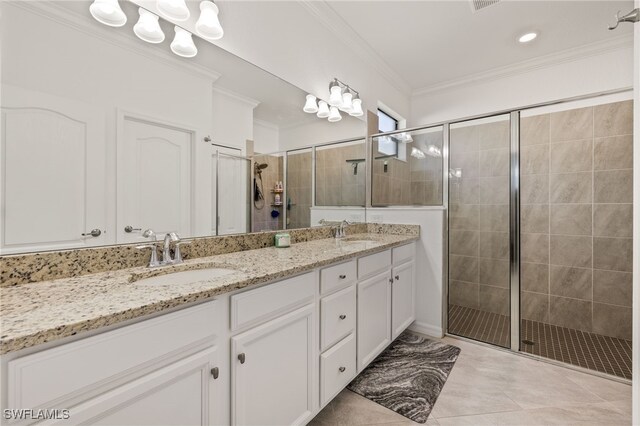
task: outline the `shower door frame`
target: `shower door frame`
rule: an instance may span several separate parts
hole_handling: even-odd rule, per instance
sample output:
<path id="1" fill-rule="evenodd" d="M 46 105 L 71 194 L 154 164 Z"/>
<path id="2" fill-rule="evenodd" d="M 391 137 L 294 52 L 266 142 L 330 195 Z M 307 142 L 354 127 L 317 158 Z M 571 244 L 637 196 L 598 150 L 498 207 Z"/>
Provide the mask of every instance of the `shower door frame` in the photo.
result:
<path id="1" fill-rule="evenodd" d="M 463 339 L 516 353 L 521 355 L 543 360 L 560 365 L 571 365 L 539 356 L 524 353 L 520 350 L 521 330 L 520 305 L 521 300 L 520 283 L 520 146 L 520 116 L 522 111 L 585 100 L 632 92 L 634 87 L 624 88 L 529 105 L 485 114 L 480 114 L 402 130 L 406 132 L 426 127 L 443 125 L 443 202 L 444 212 L 443 243 L 443 281 L 442 320 L 444 335 Z M 449 305 L 449 212 L 450 126 L 458 123 L 509 114 L 510 135 L 509 208 L 510 213 L 509 224 L 509 263 L 510 281 L 509 285 L 510 303 L 510 339 L 509 348 L 449 333 L 448 317 Z M 603 375 L 596 371 L 589 371 L 595 375 Z M 397 131 L 384 134 L 397 133 Z"/>

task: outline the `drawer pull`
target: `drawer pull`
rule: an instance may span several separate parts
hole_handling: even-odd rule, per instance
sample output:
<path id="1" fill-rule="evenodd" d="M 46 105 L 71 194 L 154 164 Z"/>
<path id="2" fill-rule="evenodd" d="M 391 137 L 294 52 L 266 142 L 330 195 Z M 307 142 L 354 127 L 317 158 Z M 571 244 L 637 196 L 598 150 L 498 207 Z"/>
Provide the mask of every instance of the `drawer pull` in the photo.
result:
<path id="1" fill-rule="evenodd" d="M 347 369 L 343 366 L 342 366 L 338 368 L 340 369 L 339 370 L 341 373 L 345 371 Z"/>
<path id="2" fill-rule="evenodd" d="M 400 280 L 400 276 L 399 275 L 395 275 L 395 280 L 399 280 L 398 281 Z"/>
<path id="3" fill-rule="evenodd" d="M 214 379 L 217 379 L 219 376 L 219 368 L 217 367 L 215 367 L 211 369 L 211 373 Z"/>
<path id="4" fill-rule="evenodd" d="M 338 276 L 340 277 L 338 278 L 342 279 L 346 279 L 346 275 L 344 274 Z"/>
<path id="5" fill-rule="evenodd" d="M 342 314 L 338 317 L 342 320 L 346 319 L 346 315 L 344 314 Z"/>
<path id="6" fill-rule="evenodd" d="M 242 365 L 243 364 L 244 364 L 246 360 L 246 356 L 245 353 L 241 353 L 239 354 L 238 355 L 238 359 Z"/>

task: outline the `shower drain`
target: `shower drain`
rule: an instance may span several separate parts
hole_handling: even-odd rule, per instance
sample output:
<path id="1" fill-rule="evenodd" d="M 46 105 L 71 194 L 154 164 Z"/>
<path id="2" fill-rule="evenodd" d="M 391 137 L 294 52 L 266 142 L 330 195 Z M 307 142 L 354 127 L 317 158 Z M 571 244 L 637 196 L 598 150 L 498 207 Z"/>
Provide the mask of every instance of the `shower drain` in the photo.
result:
<path id="1" fill-rule="evenodd" d="M 530 340 L 522 340 L 522 343 L 526 345 L 531 346 L 535 345 L 535 342 Z"/>

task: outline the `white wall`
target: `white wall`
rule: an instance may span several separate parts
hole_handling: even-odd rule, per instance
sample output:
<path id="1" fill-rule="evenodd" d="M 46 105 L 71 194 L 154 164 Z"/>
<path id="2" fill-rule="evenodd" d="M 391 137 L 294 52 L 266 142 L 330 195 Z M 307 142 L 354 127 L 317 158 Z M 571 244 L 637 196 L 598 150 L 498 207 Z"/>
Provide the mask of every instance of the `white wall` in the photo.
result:
<path id="1" fill-rule="evenodd" d="M 295 125 L 288 127 L 281 127 L 280 132 L 279 149 L 283 151 L 322 143 L 354 138 L 366 137 L 366 124 L 363 120 L 351 117 L 344 117 L 346 114 L 342 113 L 343 117 L 341 121 L 331 123 L 324 119 L 316 118 L 304 123 Z"/>
<path id="2" fill-rule="evenodd" d="M 219 87 L 213 86 L 211 118 L 212 138 L 214 143 L 237 147 L 244 152 L 247 140 L 253 140 L 253 110 L 258 105 L 257 101 L 245 97 L 234 93 Z"/>
<path id="3" fill-rule="evenodd" d="M 366 216 L 367 222 L 372 223 L 411 224 L 420 225 L 421 229 L 420 239 L 417 243 L 416 256 L 416 275 L 417 279 L 416 300 L 416 320 L 409 328 L 415 331 L 436 337 L 444 336 L 443 323 L 443 306 L 444 288 L 443 283 L 444 247 L 443 243 L 444 209 L 439 207 L 426 207 L 424 208 L 367 208 Z"/>
<path id="4" fill-rule="evenodd" d="M 270 123 L 263 121 L 254 119 L 253 129 L 254 153 L 272 153 L 280 151 L 280 132 L 278 127 Z"/>
<path id="5" fill-rule="evenodd" d="M 630 88 L 633 84 L 633 47 L 624 43 L 612 49 L 569 61 L 561 61 L 553 65 L 534 67 L 498 77 L 488 77 L 481 79 L 469 80 L 456 85 L 416 94 L 412 97 L 410 127 L 510 109 L 534 104 L 623 88 Z"/>

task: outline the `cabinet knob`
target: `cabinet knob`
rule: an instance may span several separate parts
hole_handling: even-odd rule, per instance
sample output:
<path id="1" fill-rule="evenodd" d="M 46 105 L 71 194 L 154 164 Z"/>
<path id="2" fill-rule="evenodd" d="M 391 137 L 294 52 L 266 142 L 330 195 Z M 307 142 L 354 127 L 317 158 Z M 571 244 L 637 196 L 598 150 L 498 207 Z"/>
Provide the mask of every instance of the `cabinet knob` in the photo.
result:
<path id="1" fill-rule="evenodd" d="M 389 283 L 393 284 L 394 280 L 395 279 L 391 278 L 389 279 Z"/>
<path id="2" fill-rule="evenodd" d="M 238 359 L 242 365 L 243 363 L 244 365 L 246 358 L 245 353 L 242 353 L 238 354 Z"/>
<path id="3" fill-rule="evenodd" d="M 346 315 L 344 314 L 342 314 L 338 317 L 342 320 L 346 319 Z"/>
<path id="4" fill-rule="evenodd" d="M 400 276 L 399 275 L 395 275 L 395 280 L 398 280 L 399 282 Z"/>
<path id="5" fill-rule="evenodd" d="M 340 280 L 341 279 L 345 279 L 346 277 L 346 275 L 342 274 L 343 275 L 339 275 Z"/>
<path id="6" fill-rule="evenodd" d="M 343 366 L 341 366 L 340 368 L 339 366 L 339 371 L 342 372 L 343 372 L 347 369 Z"/>
<path id="7" fill-rule="evenodd" d="M 216 379 L 219 377 L 219 368 L 217 367 L 215 367 L 211 369 L 211 374 L 215 380 Z"/>

